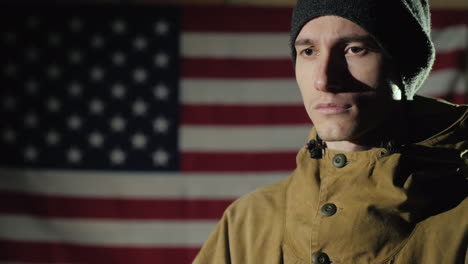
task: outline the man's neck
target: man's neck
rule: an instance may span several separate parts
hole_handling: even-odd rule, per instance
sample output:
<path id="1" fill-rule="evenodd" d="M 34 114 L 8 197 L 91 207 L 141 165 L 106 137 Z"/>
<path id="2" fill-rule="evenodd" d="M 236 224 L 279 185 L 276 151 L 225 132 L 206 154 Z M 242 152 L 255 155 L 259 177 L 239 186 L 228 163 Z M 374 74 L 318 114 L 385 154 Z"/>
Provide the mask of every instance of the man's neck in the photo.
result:
<path id="1" fill-rule="evenodd" d="M 366 145 L 362 145 L 347 141 L 332 141 L 330 142 L 326 142 L 326 145 L 328 149 L 346 152 L 364 151 L 374 148 Z"/>

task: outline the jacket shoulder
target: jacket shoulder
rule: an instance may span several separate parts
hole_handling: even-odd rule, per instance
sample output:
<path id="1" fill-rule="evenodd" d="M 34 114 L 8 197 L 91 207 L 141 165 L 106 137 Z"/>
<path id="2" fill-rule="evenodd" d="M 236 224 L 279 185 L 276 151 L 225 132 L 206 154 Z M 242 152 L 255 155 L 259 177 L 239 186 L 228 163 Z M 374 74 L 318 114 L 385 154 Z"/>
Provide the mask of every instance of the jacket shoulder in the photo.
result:
<path id="1" fill-rule="evenodd" d="M 263 186 L 256 189 L 256 190 L 241 197 L 235 201 L 226 209 L 225 214 L 233 215 L 253 214 L 263 216 L 274 213 L 276 214 L 281 212 L 284 207 L 285 202 L 284 198 L 289 181 L 289 177 L 278 181 L 274 183 Z"/>
<path id="2" fill-rule="evenodd" d="M 217 225 L 215 229 L 203 246 L 193 263 L 197 264 L 220 263 L 218 264 L 237 263 L 279 263 L 281 252 L 281 244 L 283 237 L 284 227 L 284 200 L 285 190 L 288 184 L 289 178 L 286 178 L 275 183 L 261 187 L 233 202 L 225 211 L 222 218 Z"/>

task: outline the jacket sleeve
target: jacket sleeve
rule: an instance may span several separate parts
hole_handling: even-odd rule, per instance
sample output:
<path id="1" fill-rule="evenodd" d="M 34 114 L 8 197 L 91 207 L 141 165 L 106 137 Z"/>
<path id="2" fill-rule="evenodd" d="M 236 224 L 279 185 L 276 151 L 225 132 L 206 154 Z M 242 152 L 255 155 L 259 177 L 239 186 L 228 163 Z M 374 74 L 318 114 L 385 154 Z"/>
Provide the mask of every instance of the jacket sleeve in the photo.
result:
<path id="1" fill-rule="evenodd" d="M 228 221 L 227 212 L 225 212 L 222 218 L 218 223 L 216 227 L 209 237 L 207 241 L 206 241 L 193 262 L 193 264 L 210 264 L 214 263 L 219 264 L 226 264 L 231 263 L 231 258 L 229 240 L 230 242 L 229 231 L 229 225 Z"/>

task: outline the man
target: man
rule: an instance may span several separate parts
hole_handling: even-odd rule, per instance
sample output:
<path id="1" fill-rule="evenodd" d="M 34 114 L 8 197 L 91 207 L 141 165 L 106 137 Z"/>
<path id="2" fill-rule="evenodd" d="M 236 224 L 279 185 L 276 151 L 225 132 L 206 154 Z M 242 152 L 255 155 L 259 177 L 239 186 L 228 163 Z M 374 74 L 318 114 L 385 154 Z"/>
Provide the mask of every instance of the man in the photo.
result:
<path id="1" fill-rule="evenodd" d="M 297 80 L 306 110 L 315 127 L 309 135 L 308 144 L 297 154 L 297 168 L 290 177 L 268 186 L 262 187 L 236 201 L 228 209 L 193 263 L 235 263 L 239 264 L 280 263 L 308 264 L 313 263 L 395 263 L 402 264 L 425 263 L 467 263 L 468 223 L 467 177 L 468 151 L 468 111 L 466 106 L 459 106 L 415 95 L 431 68 L 434 58 L 434 49 L 429 37 L 430 31 L 429 7 L 425 0 L 299 0 L 293 12 L 291 32 L 291 45 Z"/>

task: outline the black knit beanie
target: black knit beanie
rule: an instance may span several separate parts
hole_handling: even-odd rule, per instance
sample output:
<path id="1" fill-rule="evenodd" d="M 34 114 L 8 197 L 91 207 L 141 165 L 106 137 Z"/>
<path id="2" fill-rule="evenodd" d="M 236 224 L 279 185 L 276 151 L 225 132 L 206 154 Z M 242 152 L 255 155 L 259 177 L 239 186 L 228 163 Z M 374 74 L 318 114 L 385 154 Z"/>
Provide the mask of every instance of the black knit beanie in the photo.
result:
<path id="1" fill-rule="evenodd" d="M 290 39 L 292 59 L 295 66 L 296 54 L 294 43 L 300 31 L 305 24 L 312 19 L 320 16 L 331 15 L 342 17 L 354 22 L 368 32 L 389 56 L 396 68 L 397 72 L 401 78 L 399 81 L 403 86 L 406 98 L 410 100 L 428 76 L 434 62 L 435 52 L 430 36 L 430 14 L 427 0 L 298 0 L 293 12 Z"/>

